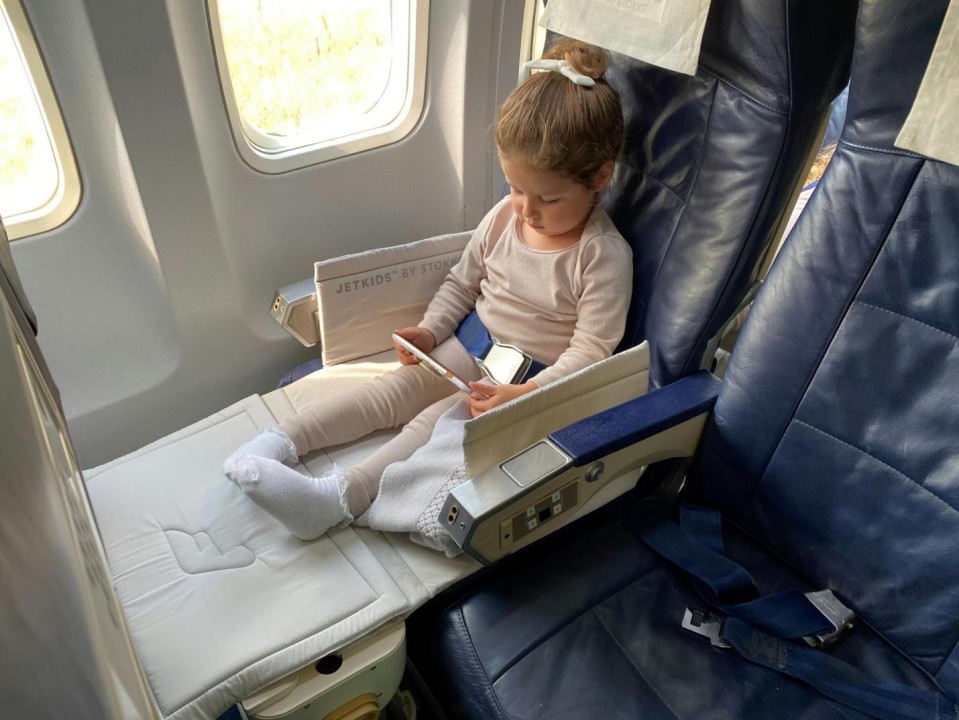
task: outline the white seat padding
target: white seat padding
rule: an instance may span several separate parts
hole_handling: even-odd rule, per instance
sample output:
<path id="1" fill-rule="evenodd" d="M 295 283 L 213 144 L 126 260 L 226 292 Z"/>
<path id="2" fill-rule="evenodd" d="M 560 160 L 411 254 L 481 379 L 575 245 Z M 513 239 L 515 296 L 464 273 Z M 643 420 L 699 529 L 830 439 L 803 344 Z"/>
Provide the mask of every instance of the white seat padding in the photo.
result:
<path id="1" fill-rule="evenodd" d="M 214 717 L 235 701 L 250 695 L 263 686 L 360 637 L 393 618 L 402 617 L 443 588 L 479 567 L 468 556 L 453 560 L 404 539 L 354 527 L 338 528 L 312 543 L 300 541 L 253 503 L 221 473 L 223 458 L 260 427 L 277 421 L 261 397 L 253 396 L 160 441 L 85 474 L 114 579 L 136 648 L 162 712 L 170 718 Z M 309 461 L 314 466 L 330 463 L 321 453 Z"/>

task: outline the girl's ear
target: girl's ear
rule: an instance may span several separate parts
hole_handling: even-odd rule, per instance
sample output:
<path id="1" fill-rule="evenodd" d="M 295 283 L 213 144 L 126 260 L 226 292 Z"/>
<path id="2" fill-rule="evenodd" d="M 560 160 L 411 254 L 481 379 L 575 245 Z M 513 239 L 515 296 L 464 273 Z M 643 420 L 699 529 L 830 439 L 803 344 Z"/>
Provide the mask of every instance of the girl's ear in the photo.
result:
<path id="1" fill-rule="evenodd" d="M 612 177 L 615 166 L 614 161 L 610 160 L 602 164 L 594 177 L 592 190 L 597 191 L 602 191 L 609 183 Z"/>

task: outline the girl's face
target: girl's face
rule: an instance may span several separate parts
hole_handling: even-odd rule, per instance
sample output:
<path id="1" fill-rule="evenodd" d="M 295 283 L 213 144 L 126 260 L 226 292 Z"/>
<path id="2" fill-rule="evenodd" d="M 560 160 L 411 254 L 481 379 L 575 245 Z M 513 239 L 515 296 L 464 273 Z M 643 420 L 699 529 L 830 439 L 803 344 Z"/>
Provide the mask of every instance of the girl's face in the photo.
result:
<path id="1" fill-rule="evenodd" d="M 525 228 L 523 234 L 524 239 L 548 239 L 554 243 L 570 243 L 577 242 L 595 204 L 597 193 L 608 183 L 613 163 L 605 164 L 598 175 L 595 188 L 588 188 L 582 184 L 553 172 L 536 169 L 525 163 L 501 156 L 500 161 L 510 189 L 511 201 L 514 212 L 533 232 L 529 234 Z"/>

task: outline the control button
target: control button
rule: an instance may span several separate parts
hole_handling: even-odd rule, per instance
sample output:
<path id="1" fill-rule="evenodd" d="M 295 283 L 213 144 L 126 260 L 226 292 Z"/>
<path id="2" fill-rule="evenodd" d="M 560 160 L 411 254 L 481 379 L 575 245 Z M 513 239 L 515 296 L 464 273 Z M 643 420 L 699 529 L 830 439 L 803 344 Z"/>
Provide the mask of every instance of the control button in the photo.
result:
<path id="1" fill-rule="evenodd" d="M 553 493 L 551 499 L 554 504 L 560 502 L 561 500 L 561 493 L 562 492 L 558 491 Z"/>
<path id="2" fill-rule="evenodd" d="M 538 524 L 538 520 L 535 517 L 529 520 L 528 519 L 527 526 L 528 530 L 532 531 L 536 528 Z"/>
<path id="3" fill-rule="evenodd" d="M 526 518 L 530 518 L 534 517 L 536 510 L 535 512 L 535 507 L 528 507 L 526 510 Z"/>
<path id="4" fill-rule="evenodd" d="M 556 515 L 562 512 L 563 508 L 562 504 L 560 503 L 556 503 L 558 504 L 553 505 L 552 510 L 553 515 Z"/>
<path id="5" fill-rule="evenodd" d="M 602 478 L 605 469 L 603 461 L 597 461 L 592 464 L 586 472 L 585 477 L 586 481 L 591 483 L 597 481 Z"/>

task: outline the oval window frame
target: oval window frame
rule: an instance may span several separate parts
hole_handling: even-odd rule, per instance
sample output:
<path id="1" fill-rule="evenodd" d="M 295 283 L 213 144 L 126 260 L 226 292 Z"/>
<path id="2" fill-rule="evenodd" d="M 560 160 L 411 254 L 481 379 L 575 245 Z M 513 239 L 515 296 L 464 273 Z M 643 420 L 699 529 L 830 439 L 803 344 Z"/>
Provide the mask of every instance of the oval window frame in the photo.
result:
<path id="1" fill-rule="evenodd" d="M 49 231 L 63 224 L 73 216 L 79 206 L 82 195 L 82 186 L 73 149 L 61 111 L 30 23 L 20 0 L 0 0 L 0 13 L 17 45 L 23 68 L 30 84 L 46 130 L 46 139 L 50 146 L 57 172 L 57 182 L 53 193 L 43 204 L 31 210 L 2 217 L 10 242 Z"/>
<path id="2" fill-rule="evenodd" d="M 254 169 L 267 174 L 280 174 L 394 143 L 406 137 L 418 123 L 425 105 L 426 70 L 428 34 L 429 0 L 391 0 L 392 43 L 393 63 L 388 84 L 383 94 L 393 105 L 380 111 L 369 112 L 376 124 L 348 130 L 342 125 L 332 136 L 330 131 L 306 132 L 288 136 L 267 135 L 243 120 L 237 104 L 226 56 L 218 8 L 218 0 L 207 0 L 209 24 L 224 102 L 236 147 L 243 160 Z M 291 142 L 284 143 L 277 137 L 283 137 Z M 396 79 L 402 74 L 402 82 Z"/>

